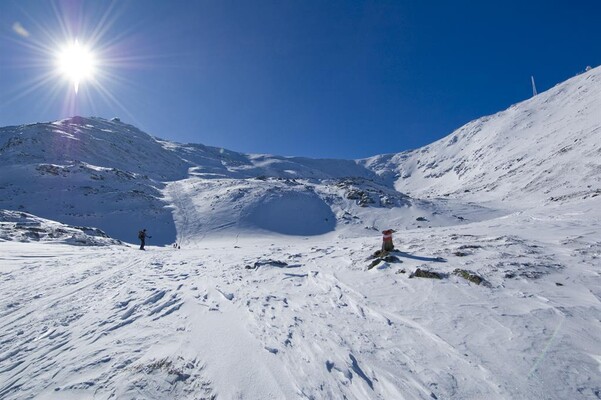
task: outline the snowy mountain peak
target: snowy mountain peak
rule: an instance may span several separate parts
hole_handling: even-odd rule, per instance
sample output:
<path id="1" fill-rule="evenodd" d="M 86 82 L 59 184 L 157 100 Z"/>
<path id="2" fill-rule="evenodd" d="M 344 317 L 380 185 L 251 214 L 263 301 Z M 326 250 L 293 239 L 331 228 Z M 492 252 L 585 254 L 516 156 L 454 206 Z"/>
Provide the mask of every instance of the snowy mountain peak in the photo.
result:
<path id="1" fill-rule="evenodd" d="M 119 239 L 133 242 L 139 226 L 153 225 L 155 244 L 165 244 L 177 240 L 191 242 L 207 236 L 262 232 L 299 235 L 311 235 L 335 232 L 346 235 L 393 226 L 408 228 L 416 226 L 416 218 L 426 218 L 431 226 L 449 225 L 462 220 L 442 210 L 449 208 L 435 198 L 445 198 L 475 205 L 482 204 L 507 211 L 595 197 L 601 193 L 601 138 L 601 68 L 596 68 L 497 114 L 470 122 L 447 137 L 420 149 L 396 154 L 382 155 L 363 160 L 332 160 L 240 153 L 199 144 L 182 144 L 156 138 L 116 119 L 74 117 L 54 122 L 0 128 L 0 164 L 5 172 L 0 179 L 4 195 L 0 201 L 0 208 L 30 212 L 36 215 L 74 225 L 97 226 Z M 422 202 L 407 195 L 433 200 Z M 465 213 L 477 212 L 475 206 Z"/>
<path id="2" fill-rule="evenodd" d="M 472 121 L 441 140 L 417 150 L 391 155 L 376 156 L 362 161 L 363 165 L 375 171 L 382 177 L 394 183 L 396 188 L 420 196 L 449 196 L 477 201 L 513 202 L 516 207 L 528 207 L 572 199 L 579 199 L 599 195 L 601 191 L 601 112 L 601 67 L 588 71 L 556 86 L 549 90 L 499 113 Z"/>

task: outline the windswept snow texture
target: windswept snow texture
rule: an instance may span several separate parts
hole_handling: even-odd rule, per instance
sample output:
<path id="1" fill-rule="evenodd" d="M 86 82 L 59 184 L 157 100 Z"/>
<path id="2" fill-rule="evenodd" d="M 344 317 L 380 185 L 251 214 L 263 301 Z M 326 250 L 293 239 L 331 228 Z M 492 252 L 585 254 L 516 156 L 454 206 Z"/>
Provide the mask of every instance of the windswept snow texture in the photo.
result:
<path id="1" fill-rule="evenodd" d="M 446 138 L 418 150 L 352 161 L 242 154 L 196 144 L 180 144 L 157 139 L 118 121 L 78 117 L 58 122 L 0 129 L 0 280 L 0 399 L 369 399 L 601 399 L 601 112 L 601 70 L 597 68 L 498 114 L 469 123 Z M 152 237 L 145 252 L 109 236 L 131 243 L 140 227 L 148 228 Z M 393 228 L 396 251 L 379 255 L 382 229 Z M 159 246 L 176 240 L 181 247 Z"/>
<path id="2" fill-rule="evenodd" d="M 7 399 L 117 398 L 122 399 L 326 399 L 337 398 L 360 399 L 596 399 L 601 388 L 599 332 L 601 328 L 601 280 L 598 266 L 601 255 L 599 200 L 580 203 L 571 208 L 554 210 L 553 216 L 534 212 L 462 226 L 409 230 L 397 239 L 399 264 L 386 262 L 367 272 L 368 256 L 378 247 L 378 234 L 345 240 L 333 235 L 300 240 L 287 236 L 201 241 L 197 247 L 171 248 L 149 247 L 147 252 L 121 246 L 92 248 L 36 243 L 3 242 L 0 258 L 0 344 L 0 398 Z M 475 285 L 452 273 L 457 268 L 470 270 L 486 279 L 490 285 Z M 417 268 L 434 270 L 446 276 L 442 281 L 408 277 Z"/>

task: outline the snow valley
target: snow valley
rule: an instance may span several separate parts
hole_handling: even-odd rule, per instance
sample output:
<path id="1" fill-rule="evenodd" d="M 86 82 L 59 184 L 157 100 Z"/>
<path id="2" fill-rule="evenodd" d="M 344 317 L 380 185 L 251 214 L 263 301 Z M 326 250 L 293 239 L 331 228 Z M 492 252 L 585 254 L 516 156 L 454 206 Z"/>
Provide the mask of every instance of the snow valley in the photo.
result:
<path id="1" fill-rule="evenodd" d="M 77 117 L 55 122 L 0 128 L 0 325 L 0 398 L 5 399 L 163 398 L 184 399 L 601 399 L 601 112 L 601 70 L 597 67 L 504 111 L 469 123 L 447 137 L 421 149 L 360 160 L 326 160 L 239 153 L 198 144 L 181 144 L 155 138 L 122 121 Z M 396 251 L 378 255 L 382 229 L 393 228 Z M 141 227 L 149 230 L 148 251 L 137 251 L 136 234 Z"/>

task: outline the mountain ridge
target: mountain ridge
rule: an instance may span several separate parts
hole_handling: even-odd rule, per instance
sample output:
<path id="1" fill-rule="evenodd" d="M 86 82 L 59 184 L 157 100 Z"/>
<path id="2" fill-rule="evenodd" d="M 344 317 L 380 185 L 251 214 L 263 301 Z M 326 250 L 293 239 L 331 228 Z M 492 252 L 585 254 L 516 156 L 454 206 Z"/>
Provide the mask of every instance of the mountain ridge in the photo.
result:
<path id="1" fill-rule="evenodd" d="M 322 234 L 343 229 L 342 234 L 351 234 L 345 225 L 378 230 L 387 223 L 407 229 L 417 226 L 415 218 L 426 218 L 433 224 L 448 225 L 462 220 L 451 214 L 434 223 L 443 208 L 440 198 L 483 205 L 508 212 L 548 204 L 595 197 L 601 194 L 601 166 L 597 160 L 601 150 L 601 114 L 594 111 L 601 108 L 601 68 L 596 68 L 562 83 L 547 91 L 498 113 L 472 121 L 440 140 L 418 149 L 355 160 L 316 159 L 258 154 L 246 154 L 200 144 L 184 144 L 153 137 L 133 126 L 116 119 L 74 117 L 52 122 L 0 128 L 0 164 L 5 172 L 0 180 L 3 197 L 0 201 L 0 208 L 23 211 L 73 225 L 97 226 L 121 240 L 135 240 L 134 230 L 151 223 L 154 229 L 156 245 L 202 237 L 211 234 L 259 230 L 287 234 Z M 287 217 L 299 210 L 309 216 L 318 215 L 312 222 L 318 229 L 309 229 L 306 221 Z M 365 207 L 378 207 L 378 214 L 369 215 L 364 212 Z M 197 225 L 185 228 L 185 220 L 195 220 Z M 177 190 L 188 195 L 183 199 L 176 195 Z M 473 207 L 465 215 L 479 212 Z M 354 228 L 355 236 L 363 231 Z M 274 224 L 277 218 L 285 222 Z"/>
<path id="2" fill-rule="evenodd" d="M 513 105 L 504 111 L 472 121 L 445 137 L 431 144 L 418 149 L 400 153 L 376 156 L 362 160 L 365 166 L 372 169 L 398 189 L 420 196 L 449 196 L 472 199 L 477 195 L 480 200 L 528 202 L 527 207 L 572 198 L 581 198 L 598 194 L 601 189 L 601 165 L 598 160 L 601 153 L 601 86 L 601 68 L 595 68 L 557 85 L 553 88 L 530 99 Z"/>

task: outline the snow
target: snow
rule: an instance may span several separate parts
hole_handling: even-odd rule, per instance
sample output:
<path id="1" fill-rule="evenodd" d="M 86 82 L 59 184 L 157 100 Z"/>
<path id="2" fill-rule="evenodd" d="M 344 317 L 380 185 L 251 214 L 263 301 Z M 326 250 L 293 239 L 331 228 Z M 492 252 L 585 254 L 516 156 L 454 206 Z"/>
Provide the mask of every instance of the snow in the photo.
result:
<path id="1" fill-rule="evenodd" d="M 502 113 L 471 122 L 443 140 L 414 151 L 352 161 L 242 154 L 201 145 L 175 143 L 151 137 L 120 121 L 77 117 L 63 121 L 0 129 L 0 209 L 0 363 L 0 399 L 339 399 L 601 399 L 601 271 L 601 203 L 599 175 L 601 69 L 593 69 Z M 385 228 L 394 228 L 396 251 L 369 270 Z M 145 226 L 152 236 L 145 252 L 137 249 L 135 234 Z M 437 273 L 442 279 L 411 277 L 417 269 Z M 464 278 L 470 275 L 485 280 L 479 285 Z M 177 241 L 181 249 L 162 245 Z"/>
<path id="2" fill-rule="evenodd" d="M 408 231 L 395 238 L 402 263 L 367 272 L 367 256 L 378 246 L 378 236 L 326 241 L 321 236 L 299 240 L 287 236 L 200 241 L 198 246 L 180 249 L 151 247 L 146 253 L 124 245 L 94 248 L 38 243 L 3 242 L 1 280 L 7 288 L 2 295 L 2 398 L 25 398 L 32 395 L 55 399 L 85 393 L 91 397 L 196 398 L 200 396 L 226 398 L 426 398 L 433 394 L 439 398 L 580 398 L 592 397 L 601 384 L 598 372 L 600 313 L 598 260 L 601 244 L 591 226 L 598 226 L 600 214 L 584 216 L 565 214 L 552 218 L 520 214 L 468 225 Z M 491 287 L 477 286 L 451 274 L 456 267 L 475 271 L 490 281 Z M 407 277 L 418 266 L 450 275 L 441 281 Z M 538 222 L 521 232 L 516 227 L 534 217 Z M 472 245 L 467 256 L 454 256 L 454 252 Z M 177 380 L 177 373 L 191 375 L 187 380 Z M 255 268 L 245 268 L 257 262 L 271 260 Z M 581 205 L 599 209 L 598 202 Z M 153 365 L 170 362 L 169 369 Z"/>
<path id="3" fill-rule="evenodd" d="M 477 198 L 478 202 L 511 203 L 511 208 L 527 208 L 558 201 L 601 195 L 601 142 L 599 138 L 601 131 L 601 69 L 596 68 L 573 78 L 547 91 L 497 114 L 472 121 L 448 136 L 426 147 L 405 153 L 376 156 L 360 162 L 394 184 L 398 190 L 420 197 L 452 196 L 456 198 Z"/>

